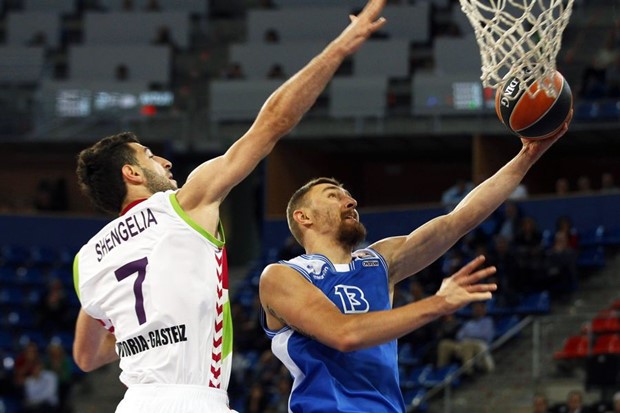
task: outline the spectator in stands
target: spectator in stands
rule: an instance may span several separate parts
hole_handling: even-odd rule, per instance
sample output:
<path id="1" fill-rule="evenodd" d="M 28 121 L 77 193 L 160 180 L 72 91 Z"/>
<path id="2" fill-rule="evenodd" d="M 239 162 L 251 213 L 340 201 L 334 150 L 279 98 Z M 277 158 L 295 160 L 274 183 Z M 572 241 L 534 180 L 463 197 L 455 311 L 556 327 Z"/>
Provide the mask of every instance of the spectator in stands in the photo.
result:
<path id="1" fill-rule="evenodd" d="M 581 194 L 589 194 L 593 191 L 592 190 L 591 182 L 589 177 L 585 175 L 582 175 L 578 177 L 576 185 L 577 190 L 575 191 Z"/>
<path id="2" fill-rule="evenodd" d="M 495 219 L 497 222 L 495 234 L 502 237 L 511 244 L 517 232 L 522 215 L 521 211 L 517 203 L 513 201 L 507 200 L 498 210 L 495 215 Z"/>
<path id="3" fill-rule="evenodd" d="M 116 66 L 114 74 L 115 80 L 119 82 L 125 82 L 129 80 L 130 76 L 129 67 L 125 64 L 120 64 Z"/>
<path id="4" fill-rule="evenodd" d="M 36 309 L 36 322 L 37 328 L 49 336 L 61 332 L 72 331 L 75 315 L 71 313 L 71 308 L 62 282 L 57 278 L 52 278 L 49 283 L 43 299 L 39 303 Z"/>
<path id="5" fill-rule="evenodd" d="M 145 11 L 150 12 L 157 12 L 161 11 L 161 7 L 158 0 L 148 0 L 147 4 L 145 6 Z"/>
<path id="6" fill-rule="evenodd" d="M 494 362 L 492 357 L 488 350 L 495 333 L 495 329 L 493 319 L 487 315 L 485 302 L 475 302 L 471 304 L 472 308 L 472 319 L 466 321 L 456 334 L 456 340 L 448 339 L 442 339 L 438 345 L 438 350 L 437 367 L 440 368 L 449 364 L 454 356 L 464 364 L 463 372 L 472 377 L 475 365 L 481 367 L 484 371 L 489 372 L 494 371 Z M 476 363 L 472 360 L 480 353 L 484 353 Z"/>
<path id="7" fill-rule="evenodd" d="M 37 344 L 33 341 L 28 341 L 20 353 L 16 356 L 13 373 L 13 381 L 15 386 L 18 391 L 22 391 L 27 377 L 31 375 L 37 363 L 39 363 L 41 358 Z"/>
<path id="8" fill-rule="evenodd" d="M 556 179 L 555 186 L 555 194 L 559 196 L 564 196 L 569 194 L 570 192 L 570 184 L 568 179 L 563 177 Z"/>
<path id="9" fill-rule="evenodd" d="M 29 47 L 44 47 L 44 48 L 48 46 L 48 42 L 47 35 L 44 31 L 38 31 L 33 34 L 33 36 L 28 41 L 26 45 Z"/>
<path id="10" fill-rule="evenodd" d="M 606 77 L 608 69 L 615 61 L 618 55 L 618 48 L 616 44 L 616 31 L 610 30 L 604 44 L 596 53 L 590 65 L 583 69 L 581 83 L 578 89 L 578 93 L 581 97 L 588 98 L 599 98 L 605 96 L 607 87 L 606 81 Z"/>
<path id="11" fill-rule="evenodd" d="M 24 413 L 54 413 L 58 412 L 58 376 L 52 371 L 45 369 L 42 361 L 38 360 L 34 365 L 29 375 L 26 377 L 24 385 Z"/>
<path id="12" fill-rule="evenodd" d="M 615 183 L 615 179 L 613 174 L 609 172 L 605 172 L 601 174 L 601 192 L 607 194 L 620 192 L 620 188 Z"/>
<path id="13" fill-rule="evenodd" d="M 547 397 L 544 395 L 539 393 L 534 395 L 533 402 L 533 408 L 532 413 L 549 413 L 549 405 Z"/>
<path id="14" fill-rule="evenodd" d="M 567 409 L 567 413 L 587 413 L 586 407 L 584 406 L 583 393 L 581 390 L 571 390 L 568 394 L 566 403 Z"/>
<path id="15" fill-rule="evenodd" d="M 403 336 L 399 339 L 399 343 L 410 343 L 414 348 L 418 348 L 432 341 L 435 336 L 435 323 L 430 323 Z M 411 302 L 419 302 L 430 296 L 429 295 L 420 281 L 411 279 L 413 280 L 409 280 L 409 286 L 408 290 L 405 294 L 404 300 L 398 306 L 396 302 L 393 307 L 395 308 L 400 305 L 404 305 Z"/>
<path id="16" fill-rule="evenodd" d="M 275 29 L 274 28 L 270 28 L 265 31 L 264 36 L 264 42 L 267 43 L 271 44 L 275 44 L 280 42 L 280 36 L 279 32 Z"/>
<path id="17" fill-rule="evenodd" d="M 614 394 L 612 399 L 613 405 L 613 409 L 612 413 L 620 413 L 620 391 L 619 391 Z"/>
<path id="18" fill-rule="evenodd" d="M 241 64 L 238 62 L 231 62 L 227 67 L 224 73 L 224 78 L 227 79 L 244 79 L 245 77 Z"/>
<path id="19" fill-rule="evenodd" d="M 444 207 L 448 212 L 453 210 L 456 205 L 473 189 L 473 183 L 469 181 L 462 179 L 458 179 L 455 184 L 446 190 L 442 193 L 441 202 Z"/>
<path id="20" fill-rule="evenodd" d="M 272 65 L 267 74 L 267 78 L 270 79 L 286 79 L 286 75 L 281 65 L 277 63 Z"/>
<path id="21" fill-rule="evenodd" d="M 518 285 L 519 292 L 525 292 L 538 291 L 536 285 L 540 280 L 542 276 L 544 249 L 542 233 L 538 227 L 538 224 L 534 218 L 530 216 L 524 216 L 520 221 L 517 231 L 513 240 L 513 246 L 520 275 Z"/>
<path id="22" fill-rule="evenodd" d="M 509 240 L 505 237 L 501 235 L 496 235 L 493 240 L 493 246 L 490 250 L 488 258 L 489 265 L 495 266 L 497 270 L 493 278 L 496 280 L 497 284 L 502 286 L 496 294 L 498 303 L 505 306 L 511 306 L 516 304 L 519 300 L 519 270 L 518 261 L 511 247 Z"/>
<path id="23" fill-rule="evenodd" d="M 134 10 L 134 5 L 133 0 L 123 0 L 121 10 L 125 12 L 133 12 Z"/>
<path id="24" fill-rule="evenodd" d="M 524 184 L 520 184 L 513 192 L 509 197 L 508 199 L 511 200 L 520 200 L 527 199 L 529 195 L 529 192 L 526 185 Z"/>
<path id="25" fill-rule="evenodd" d="M 154 38 L 152 44 L 160 46 L 168 46 L 174 57 L 174 55 L 178 52 L 178 48 L 172 36 L 169 26 L 163 25 L 158 27 Z"/>
<path id="26" fill-rule="evenodd" d="M 48 346 L 45 362 L 45 369 L 54 372 L 58 379 L 58 409 L 59 413 L 64 413 L 70 410 L 68 401 L 73 383 L 73 366 L 70 360 L 60 342 L 56 340 L 52 340 Z"/>
<path id="27" fill-rule="evenodd" d="M 568 241 L 568 245 L 575 250 L 579 250 L 579 234 L 578 229 L 574 227 L 572 219 L 566 215 L 561 215 L 556 219 L 555 228 L 555 233 L 564 233 L 567 237 Z"/>
<path id="28" fill-rule="evenodd" d="M 574 292 L 577 288 L 578 284 L 577 251 L 570 246 L 569 241 L 569 235 L 565 232 L 555 232 L 554 241 L 552 247 L 545 252 L 544 265 L 544 278 L 539 286 L 538 290 L 551 290 L 563 294 Z"/>
<path id="29" fill-rule="evenodd" d="M 612 98 L 616 98 L 620 97 L 620 53 L 618 53 L 613 62 L 607 69 L 606 75 L 607 89 L 607 96 Z"/>

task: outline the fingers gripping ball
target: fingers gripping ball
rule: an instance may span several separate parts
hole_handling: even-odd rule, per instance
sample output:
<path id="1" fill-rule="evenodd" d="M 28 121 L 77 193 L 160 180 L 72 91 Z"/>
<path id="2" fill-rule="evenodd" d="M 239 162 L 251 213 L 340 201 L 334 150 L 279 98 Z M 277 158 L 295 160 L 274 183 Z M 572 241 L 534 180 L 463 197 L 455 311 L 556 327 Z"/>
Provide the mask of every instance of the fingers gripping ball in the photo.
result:
<path id="1" fill-rule="evenodd" d="M 509 79 L 497 90 L 495 100 L 496 112 L 499 118 L 510 131 L 522 137 L 533 139 L 542 139 L 553 136 L 562 126 L 568 118 L 573 105 L 573 99 L 570 87 L 566 79 L 557 71 L 549 78 L 545 78 L 542 82 L 551 82 L 553 89 L 557 91 L 556 97 L 548 96 L 543 89 L 532 96 L 520 88 L 520 80 L 514 77 Z M 532 93 L 537 92 L 540 80 L 531 83 L 529 89 Z"/>

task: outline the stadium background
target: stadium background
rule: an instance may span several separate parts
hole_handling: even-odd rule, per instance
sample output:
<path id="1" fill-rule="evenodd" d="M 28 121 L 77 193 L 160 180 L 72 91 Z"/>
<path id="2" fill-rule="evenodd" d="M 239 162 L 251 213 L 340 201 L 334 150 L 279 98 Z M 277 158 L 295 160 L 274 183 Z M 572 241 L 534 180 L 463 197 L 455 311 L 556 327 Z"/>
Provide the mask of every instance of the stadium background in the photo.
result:
<path id="1" fill-rule="evenodd" d="M 37 309 L 51 279 L 61 278 L 72 311 L 77 311 L 67 266 L 74 250 L 108 219 L 94 211 L 79 193 L 74 176 L 76 152 L 101 137 L 124 130 L 134 130 L 147 145 L 173 162 L 175 176 L 181 183 L 197 164 L 221 153 L 248 128 L 262 101 L 283 79 L 269 70 L 277 63 L 288 77 L 346 25 L 345 16 L 364 3 L 356 0 L 190 1 L 84 1 L 4 0 L 2 6 L 0 58 L 0 144 L 3 162 L 0 168 L 0 242 L 2 249 L 0 288 L 3 389 L 10 388 L 15 361 L 27 341 L 37 341 L 41 352 L 55 338 L 70 352 L 71 330 L 39 331 Z M 445 0 L 389 1 L 386 29 L 343 65 L 332 82 L 301 123 L 248 179 L 232 192 L 221 211 L 228 235 L 230 264 L 235 275 L 232 292 L 241 310 L 252 315 L 258 269 L 275 258 L 287 239 L 282 213 L 290 193 L 308 178 L 319 175 L 334 176 L 344 182 L 358 200 L 371 240 L 407 231 L 443 211 L 439 201 L 443 192 L 461 178 L 477 182 L 494 172 L 519 149 L 518 139 L 508 133 L 495 117 L 491 94 L 479 85 L 480 58 L 468 24 L 455 1 Z M 585 366 L 558 370 L 553 355 L 569 335 L 575 334 L 618 296 L 614 231 L 620 229 L 617 211 L 619 195 L 601 194 L 599 180 L 604 172 L 620 177 L 619 138 L 618 61 L 608 62 L 607 81 L 587 76 L 603 50 L 618 54 L 620 3 L 615 0 L 577 0 L 558 60 L 558 67 L 568 80 L 575 95 L 575 118 L 567 135 L 530 172 L 524 181 L 530 197 L 518 203 L 539 221 L 541 229 L 551 231 L 559 215 L 570 215 L 582 238 L 580 287 L 569 302 L 544 301 L 546 296 L 537 296 L 543 307 L 523 308 L 506 324 L 512 328 L 525 319 L 518 336 L 496 349 L 498 361 L 505 354 L 519 354 L 516 364 L 544 358 L 542 374 L 529 370 L 516 375 L 508 357 L 503 368 L 471 385 L 460 384 L 448 398 L 451 411 L 522 411 L 528 411 L 534 391 L 544 389 L 555 403 L 563 402 L 568 389 L 585 389 L 588 403 L 608 402 L 617 382 L 602 389 L 593 384 Z M 111 412 L 122 390 L 113 367 L 86 376 L 74 370 L 68 404 L 74 411 Z M 262 362 L 259 355 L 240 351 L 237 383 L 231 391 L 234 406 L 243 412 Z M 423 400 L 417 411 L 445 408 L 430 380 L 402 383 L 409 399 Z M 21 400 L 5 390 L 1 396 L 7 412 L 20 411 Z M 576 193 L 576 183 L 583 175 L 592 181 L 591 193 Z M 568 179 L 572 191 L 561 196 L 554 192 L 557 180 Z M 509 392 L 488 390 L 503 379 Z M 536 348 L 536 327 L 546 330 Z M 408 375 L 416 364 L 402 368 Z M 157 3 L 159 10 L 146 10 Z"/>

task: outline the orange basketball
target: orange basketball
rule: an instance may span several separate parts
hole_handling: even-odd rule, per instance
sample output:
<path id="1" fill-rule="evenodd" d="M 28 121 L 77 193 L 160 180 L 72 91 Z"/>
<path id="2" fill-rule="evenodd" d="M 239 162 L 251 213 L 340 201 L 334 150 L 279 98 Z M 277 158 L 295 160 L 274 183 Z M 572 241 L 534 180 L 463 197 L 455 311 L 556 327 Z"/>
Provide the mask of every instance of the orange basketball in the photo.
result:
<path id="1" fill-rule="evenodd" d="M 562 126 L 567 119 L 573 106 L 573 99 L 570 87 L 566 79 L 557 71 L 550 77 L 542 81 L 551 83 L 556 92 L 556 97 L 550 97 L 542 90 L 533 97 L 520 88 L 520 80 L 514 77 L 507 80 L 496 92 L 495 103 L 496 112 L 499 118 L 511 131 L 519 136 L 531 139 L 542 139 L 553 136 Z M 533 81 L 528 89 L 533 93 L 539 88 L 539 81 Z"/>

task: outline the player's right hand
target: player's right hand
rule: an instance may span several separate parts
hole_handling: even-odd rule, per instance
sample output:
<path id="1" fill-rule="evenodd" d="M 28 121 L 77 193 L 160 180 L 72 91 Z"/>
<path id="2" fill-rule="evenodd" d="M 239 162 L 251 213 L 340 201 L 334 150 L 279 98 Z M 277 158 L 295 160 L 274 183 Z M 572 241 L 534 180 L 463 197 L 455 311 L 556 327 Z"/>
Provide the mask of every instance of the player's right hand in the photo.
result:
<path id="1" fill-rule="evenodd" d="M 367 4 L 357 16 L 353 15 L 349 16 L 351 22 L 343 32 L 338 37 L 336 41 L 346 55 L 352 54 L 359 49 L 363 42 L 386 23 L 385 17 L 379 17 L 385 5 L 387 0 L 368 0 Z"/>

